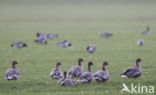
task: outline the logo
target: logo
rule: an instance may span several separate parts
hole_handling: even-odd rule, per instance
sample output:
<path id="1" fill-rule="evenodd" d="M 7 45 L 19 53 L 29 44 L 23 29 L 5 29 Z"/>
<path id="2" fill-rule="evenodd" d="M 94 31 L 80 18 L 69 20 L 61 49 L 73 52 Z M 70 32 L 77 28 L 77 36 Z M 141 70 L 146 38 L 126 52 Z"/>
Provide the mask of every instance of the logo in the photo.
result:
<path id="1" fill-rule="evenodd" d="M 127 92 L 130 93 L 149 93 L 150 94 L 154 93 L 154 86 L 150 86 L 140 85 L 141 84 L 134 85 L 132 82 L 130 86 L 132 87 L 128 88 L 128 87 L 124 82 L 123 84 L 123 90 L 122 88 L 121 93 Z"/>

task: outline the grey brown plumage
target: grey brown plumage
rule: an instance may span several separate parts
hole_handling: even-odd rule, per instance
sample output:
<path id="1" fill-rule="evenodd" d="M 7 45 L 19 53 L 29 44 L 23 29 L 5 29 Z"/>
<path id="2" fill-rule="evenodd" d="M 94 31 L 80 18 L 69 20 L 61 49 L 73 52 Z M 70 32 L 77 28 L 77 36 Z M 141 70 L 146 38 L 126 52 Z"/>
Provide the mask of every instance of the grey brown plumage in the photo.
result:
<path id="1" fill-rule="evenodd" d="M 23 42 L 16 42 L 12 44 L 11 43 L 11 47 L 15 47 L 20 48 L 27 47 L 27 44 Z"/>
<path id="2" fill-rule="evenodd" d="M 96 47 L 94 45 L 90 44 L 90 45 L 86 47 L 86 50 L 90 53 L 94 53 L 96 49 Z"/>
<path id="3" fill-rule="evenodd" d="M 142 72 L 141 66 L 138 64 L 142 61 L 141 60 L 139 57 L 136 61 L 136 66 L 129 67 L 129 68 L 124 71 L 124 72 L 120 74 L 122 78 L 123 77 L 134 78 L 137 78 L 141 76 Z"/>
<path id="4" fill-rule="evenodd" d="M 62 78 L 62 72 L 59 67 L 61 64 L 62 63 L 58 62 L 56 64 L 56 68 L 52 69 L 50 73 L 50 75 L 52 78 L 53 79 L 57 79 Z"/>
<path id="5" fill-rule="evenodd" d="M 18 64 L 17 61 L 13 61 L 12 64 L 12 68 L 8 69 L 5 74 L 4 76 L 6 80 L 17 80 L 19 77 L 19 72 L 18 67 L 17 69 L 15 65 Z"/>

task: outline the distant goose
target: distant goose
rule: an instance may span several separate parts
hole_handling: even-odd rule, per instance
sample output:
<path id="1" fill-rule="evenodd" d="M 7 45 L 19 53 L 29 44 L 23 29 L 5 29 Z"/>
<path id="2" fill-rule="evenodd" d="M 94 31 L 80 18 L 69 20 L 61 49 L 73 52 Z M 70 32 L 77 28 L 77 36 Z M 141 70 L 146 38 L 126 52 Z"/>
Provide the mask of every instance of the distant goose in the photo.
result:
<path id="1" fill-rule="evenodd" d="M 124 72 L 120 74 L 122 78 L 123 77 L 134 78 L 139 78 L 137 77 L 141 76 L 142 70 L 141 71 L 141 66 L 138 64 L 142 61 L 141 60 L 140 58 L 137 58 L 136 62 L 136 66 L 134 66 L 130 67 L 124 71 Z"/>
<path id="2" fill-rule="evenodd" d="M 17 61 L 13 61 L 12 64 L 12 68 L 8 69 L 4 76 L 6 80 L 17 80 L 19 77 L 19 71 L 16 67 L 15 65 L 18 64 Z"/>
<path id="3" fill-rule="evenodd" d="M 47 37 L 47 35 L 39 32 L 36 33 L 37 38 L 41 38 L 46 39 Z"/>
<path id="4" fill-rule="evenodd" d="M 105 67 L 105 66 L 109 64 L 105 61 L 103 64 L 102 69 L 102 71 L 97 71 L 94 75 L 94 79 L 98 82 L 104 82 L 108 80 L 109 76 L 107 71 Z"/>
<path id="5" fill-rule="evenodd" d="M 23 42 L 18 42 L 11 44 L 11 47 L 15 47 L 20 48 L 27 47 L 27 44 Z"/>
<path id="6" fill-rule="evenodd" d="M 59 36 L 57 34 L 49 33 L 51 34 L 47 34 L 47 38 L 52 39 L 57 38 Z"/>
<path id="7" fill-rule="evenodd" d="M 94 53 L 96 49 L 96 47 L 94 45 L 90 44 L 91 45 L 87 46 L 86 50 L 90 53 Z"/>
<path id="8" fill-rule="evenodd" d="M 143 46 L 144 44 L 144 40 L 138 40 L 137 43 L 139 46 Z"/>
<path id="9" fill-rule="evenodd" d="M 79 76 L 78 81 L 79 82 L 86 83 L 90 83 L 93 79 L 93 75 L 91 71 L 91 65 L 93 65 L 92 61 L 91 63 L 90 61 L 88 64 L 88 72 L 84 72 Z"/>
<path id="10" fill-rule="evenodd" d="M 47 40 L 44 38 L 39 38 L 35 40 L 36 43 L 41 44 L 47 44 Z"/>
<path id="11" fill-rule="evenodd" d="M 79 77 L 80 75 L 83 72 L 83 66 L 82 65 L 81 62 L 83 62 L 83 59 L 81 58 L 78 59 L 78 66 L 72 66 L 72 68 L 69 70 L 69 72 L 68 72 L 68 76 L 72 77 L 72 74 L 74 77 Z M 73 74 L 74 74 L 74 75 Z"/>
<path id="12" fill-rule="evenodd" d="M 64 79 L 62 79 L 60 83 L 61 83 L 62 86 L 75 86 L 76 85 L 76 81 L 74 80 L 74 76 L 72 75 L 71 79 L 66 78 L 66 72 L 64 72 Z"/>
<path id="13" fill-rule="evenodd" d="M 107 38 L 112 36 L 112 34 L 107 32 L 106 32 L 102 34 L 101 35 L 102 38 Z"/>
<path id="14" fill-rule="evenodd" d="M 60 42 L 56 45 L 66 48 L 64 47 L 72 47 L 72 44 L 67 41 L 68 40 L 64 40 Z"/>
<path id="15" fill-rule="evenodd" d="M 143 32 L 141 33 L 145 35 L 150 35 L 151 33 L 149 26 L 147 26 L 146 30 Z"/>
<path id="16" fill-rule="evenodd" d="M 50 73 L 50 75 L 52 78 L 53 79 L 57 79 L 62 78 L 62 72 L 59 68 L 59 66 L 62 64 L 59 62 L 56 63 L 56 68 L 52 69 Z"/>

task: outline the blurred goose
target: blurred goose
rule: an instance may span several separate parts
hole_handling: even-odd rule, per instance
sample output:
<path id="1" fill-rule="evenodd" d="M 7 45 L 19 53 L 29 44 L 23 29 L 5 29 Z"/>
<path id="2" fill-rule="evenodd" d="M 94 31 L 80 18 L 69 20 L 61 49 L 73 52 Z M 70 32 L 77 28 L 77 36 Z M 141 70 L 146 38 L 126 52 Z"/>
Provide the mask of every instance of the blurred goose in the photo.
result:
<path id="1" fill-rule="evenodd" d="M 41 44 L 47 44 L 47 42 L 45 38 L 37 38 L 35 41 L 36 43 Z"/>
<path id="2" fill-rule="evenodd" d="M 90 53 L 94 53 L 96 49 L 94 45 L 90 44 L 91 45 L 87 46 L 86 50 Z"/>
<path id="3" fill-rule="evenodd" d="M 109 77 L 108 74 L 107 70 L 106 70 L 105 66 L 109 64 L 105 61 L 104 62 L 102 67 L 102 71 L 97 71 L 94 75 L 94 79 L 98 82 L 103 82 L 107 81 Z"/>
<path id="4" fill-rule="evenodd" d="M 66 40 L 64 40 L 60 42 L 56 45 L 66 48 L 64 47 L 70 46 L 68 47 L 73 47 L 71 46 L 73 45 Z"/>
<path id="5" fill-rule="evenodd" d="M 124 71 L 124 72 L 120 74 L 122 78 L 123 77 L 134 78 L 139 78 L 137 77 L 141 76 L 142 70 L 141 71 L 141 66 L 138 64 L 142 61 L 141 60 L 140 58 L 137 58 L 136 62 L 136 66 L 134 66 L 130 67 Z"/>
<path id="6" fill-rule="evenodd" d="M 144 44 L 144 40 L 138 40 L 137 43 L 139 46 L 143 46 Z"/>
<path id="7" fill-rule="evenodd" d="M 47 38 L 52 39 L 59 37 L 57 36 L 59 35 L 55 34 L 49 33 L 51 34 L 47 34 Z"/>
<path id="8" fill-rule="evenodd" d="M 61 85 L 64 86 L 75 86 L 76 84 L 75 79 L 74 81 L 74 76 L 73 74 L 71 79 L 66 78 L 66 72 L 64 72 L 64 78 L 65 79 L 61 80 Z"/>
<path id="9" fill-rule="evenodd" d="M 62 72 L 59 68 L 59 66 L 62 64 L 59 62 L 56 63 L 56 68 L 52 69 L 50 73 L 50 75 L 52 78 L 53 79 L 57 79 L 62 78 Z"/>
<path id="10" fill-rule="evenodd" d="M 149 26 L 147 26 L 146 30 L 143 32 L 141 33 L 145 35 L 150 35 L 151 33 Z"/>
<path id="11" fill-rule="evenodd" d="M 6 80 L 17 80 L 19 77 L 19 71 L 16 67 L 15 65 L 18 64 L 17 61 L 13 61 L 12 64 L 12 68 L 8 69 L 4 76 Z"/>
<path id="12" fill-rule="evenodd" d="M 79 77 L 80 75 L 83 72 L 83 67 L 82 65 L 81 62 L 83 62 L 83 59 L 81 58 L 78 59 L 78 66 L 72 66 L 71 69 L 69 70 L 69 72 L 68 72 L 68 76 L 72 77 L 72 74 L 74 77 Z M 73 74 L 74 74 L 74 75 Z"/>
<path id="13" fill-rule="evenodd" d="M 23 42 L 18 42 L 11 44 L 11 47 L 17 47 L 18 48 L 27 47 L 27 44 Z"/>
<path id="14" fill-rule="evenodd" d="M 36 33 L 37 38 L 41 38 L 46 39 L 47 37 L 47 35 L 39 32 Z"/>
<path id="15" fill-rule="evenodd" d="M 59 85 L 60 84 L 65 80 L 67 80 L 66 73 L 65 71 L 64 73 L 64 77 L 60 77 L 58 81 Z"/>
<path id="16" fill-rule="evenodd" d="M 107 32 L 106 32 L 102 34 L 101 35 L 102 38 L 107 38 L 112 36 L 112 34 Z"/>
<path id="17" fill-rule="evenodd" d="M 93 65 L 92 61 L 91 63 L 90 61 L 88 64 L 88 72 L 84 72 L 79 76 L 78 81 L 79 82 L 86 83 L 90 83 L 92 81 L 93 77 L 93 75 L 91 71 L 91 65 Z"/>

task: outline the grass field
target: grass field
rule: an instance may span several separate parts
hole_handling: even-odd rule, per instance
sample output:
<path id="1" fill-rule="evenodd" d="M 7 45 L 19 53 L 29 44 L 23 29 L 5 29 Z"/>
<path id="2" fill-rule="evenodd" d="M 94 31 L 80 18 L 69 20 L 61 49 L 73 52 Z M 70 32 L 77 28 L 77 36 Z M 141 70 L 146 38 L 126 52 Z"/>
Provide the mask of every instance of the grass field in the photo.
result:
<path id="1" fill-rule="evenodd" d="M 137 84 L 139 83 L 146 86 L 156 86 L 156 78 L 155 74 L 156 70 L 156 32 L 156 11 L 155 13 L 156 5 L 156 0 L 150 0 L 97 0 L 97 3 L 93 0 L 78 1 L 74 0 L 69 0 L 65 1 L 57 0 L 50 1 L 50 0 L 41 1 L 37 0 L 32 1 L 30 0 L 26 1 L 22 0 L 0 0 L 0 95 L 156 95 L 154 94 L 134 94 L 126 93 L 121 94 L 122 83 L 126 83 L 129 87 L 131 83 Z M 94 81 L 89 84 L 79 84 L 74 87 L 63 87 L 57 84 L 57 80 L 52 80 L 49 76 L 51 69 L 55 67 L 56 62 L 62 62 L 61 71 L 68 71 L 70 67 L 77 64 L 77 60 L 81 57 L 84 58 L 83 66 L 87 72 L 87 65 L 88 61 L 93 61 L 92 71 L 95 72 L 101 69 L 102 61 L 108 61 L 109 64 L 107 68 L 109 72 L 110 76 L 109 80 L 105 83 L 98 83 Z M 143 73 L 141 77 L 137 79 L 132 79 L 122 78 L 118 75 L 127 67 L 135 65 L 135 60 L 140 57 L 143 61 L 141 63 Z M 20 78 L 16 81 L 6 81 L 3 76 L 7 69 L 11 67 L 11 61 L 16 60 L 20 63 L 16 66 L 20 69 Z M 36 38 L 36 32 L 51 33 L 55 33 L 59 34 L 59 38 L 52 40 L 48 40 L 48 45 L 39 45 L 33 42 Z M 28 48 L 19 49 L 10 47 L 9 45 L 17 41 L 23 41 L 28 44 Z M 73 44 L 73 48 L 63 48 L 56 46 L 57 42 L 67 39 Z M 86 46 L 93 43 L 96 47 L 96 52 L 93 54 L 88 54 L 85 50 Z M 106 39 L 99 37 L 102 32 L 109 32 L 113 34 L 113 37 Z M 151 35 L 142 35 L 141 33 L 146 29 L 146 25 L 150 26 L 152 33 Z M 145 39 L 145 45 L 141 47 L 136 45 L 136 41 L 140 39 Z"/>

